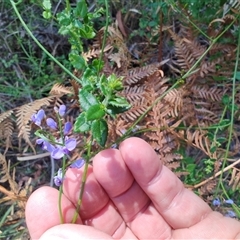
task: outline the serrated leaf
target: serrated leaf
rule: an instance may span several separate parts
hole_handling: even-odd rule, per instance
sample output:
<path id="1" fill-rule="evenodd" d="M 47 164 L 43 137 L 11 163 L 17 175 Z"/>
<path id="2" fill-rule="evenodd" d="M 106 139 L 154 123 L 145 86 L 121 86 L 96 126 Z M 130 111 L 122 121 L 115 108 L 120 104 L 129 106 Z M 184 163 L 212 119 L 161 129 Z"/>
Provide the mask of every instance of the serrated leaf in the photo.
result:
<path id="1" fill-rule="evenodd" d="M 106 111 L 111 117 L 115 118 L 115 115 L 118 114 L 122 113 L 128 110 L 130 108 L 126 107 L 128 108 L 124 107 L 121 107 L 109 106 L 108 107 Z"/>
<path id="2" fill-rule="evenodd" d="M 108 104 L 109 102 L 109 106 L 110 105 L 117 107 L 119 107 L 130 108 L 131 106 L 128 102 L 124 97 L 116 97 L 116 98 L 109 100 Z"/>
<path id="3" fill-rule="evenodd" d="M 97 87 L 100 89 L 103 94 L 103 95 L 107 96 L 110 92 L 107 86 L 107 79 L 105 75 L 102 75 L 100 78 L 99 82 L 97 83 Z"/>
<path id="4" fill-rule="evenodd" d="M 90 126 L 91 127 L 89 122 L 87 122 L 86 117 L 86 113 L 84 112 L 82 113 L 78 116 L 74 125 L 74 132 L 78 133 L 79 132 L 85 132 L 90 130 Z"/>
<path id="5" fill-rule="evenodd" d="M 87 92 L 86 88 L 84 88 L 80 90 L 79 95 L 79 100 L 80 104 L 84 111 L 88 111 L 89 108 L 93 105 L 99 104 L 99 103 L 93 94 L 91 94 L 88 90 Z"/>
<path id="6" fill-rule="evenodd" d="M 57 20 L 58 20 L 60 25 L 64 26 L 68 26 L 71 22 L 71 17 L 70 13 L 69 13 L 65 11 L 62 12 L 57 14 Z"/>
<path id="7" fill-rule="evenodd" d="M 93 136 L 93 138 L 98 142 L 100 146 L 104 147 L 107 139 L 108 133 L 108 126 L 106 121 L 102 119 L 100 120 L 94 120 L 92 123 L 91 129 Z"/>
<path id="8" fill-rule="evenodd" d="M 86 68 L 87 64 L 85 59 L 83 57 L 76 54 L 74 54 L 70 53 L 69 55 L 69 59 L 74 67 L 74 68 L 78 69 L 82 69 Z"/>
<path id="9" fill-rule="evenodd" d="M 87 121 L 91 121 L 95 120 L 100 119 L 105 115 L 104 106 L 101 104 L 98 104 L 90 106 L 88 110 L 86 111 L 86 115 Z"/>

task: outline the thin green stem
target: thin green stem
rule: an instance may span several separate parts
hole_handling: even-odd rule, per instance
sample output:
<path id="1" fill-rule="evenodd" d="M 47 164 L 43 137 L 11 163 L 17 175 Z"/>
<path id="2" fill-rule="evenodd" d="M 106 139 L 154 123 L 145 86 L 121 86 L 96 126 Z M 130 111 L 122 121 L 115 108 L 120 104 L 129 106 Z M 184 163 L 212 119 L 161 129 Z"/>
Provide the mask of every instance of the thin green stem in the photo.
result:
<path id="1" fill-rule="evenodd" d="M 159 97 L 154 101 L 152 105 L 148 107 L 145 111 L 133 124 L 126 132 L 126 133 L 119 138 L 118 139 L 116 142 L 117 143 L 121 142 L 124 139 L 128 136 L 129 136 L 129 135 L 135 127 L 147 114 L 154 106 L 168 94 L 171 90 L 175 88 L 180 84 L 181 84 L 182 80 L 181 79 L 179 80 L 171 87 Z"/>
<path id="2" fill-rule="evenodd" d="M 233 132 L 234 119 L 235 105 L 236 84 L 236 80 L 239 63 L 240 45 L 240 30 L 238 30 L 238 46 L 236 56 L 235 69 L 234 69 L 232 89 L 231 104 L 231 115 L 229 131 L 228 140 L 224 157 L 224 160 L 222 165 L 222 169 L 224 169 L 226 164 L 227 159 L 231 143 Z M 219 189 L 222 183 L 223 173 L 223 171 L 222 171 L 220 176 L 217 188 L 217 190 Z"/>
<path id="3" fill-rule="evenodd" d="M 99 67 L 103 58 L 104 50 L 106 43 L 107 36 L 108 32 L 109 20 L 109 15 L 108 0 L 105 0 L 106 17 L 105 24 L 105 28 L 104 33 L 103 40 L 101 48 L 101 51 L 99 59 Z M 99 76 L 100 72 L 98 70 L 98 77 L 97 77 L 99 80 Z"/>
<path id="4" fill-rule="evenodd" d="M 211 49 L 213 46 L 224 33 L 230 28 L 237 19 L 237 18 L 231 22 L 226 28 L 226 29 L 219 34 L 215 39 L 213 39 L 211 44 L 210 45 L 197 61 L 195 63 L 187 72 L 187 73 L 184 74 L 182 78 L 184 79 L 191 75 L 193 72 L 194 74 L 194 70 L 197 66 L 202 60 Z"/>
<path id="5" fill-rule="evenodd" d="M 184 14 L 183 11 L 179 10 L 179 8 L 177 6 L 176 2 L 172 1 L 173 0 L 169 1 L 170 0 L 166 1 L 168 5 L 170 5 L 172 8 L 175 7 L 175 10 L 180 14 L 189 22 L 205 37 L 210 40 L 212 39 L 210 38 L 209 37 L 209 36 L 200 29 L 191 19 L 187 17 L 188 16 Z"/>
<path id="6" fill-rule="evenodd" d="M 80 80 L 70 71 L 63 65 L 50 53 L 45 49 L 42 45 L 35 37 L 22 18 L 16 6 L 18 3 L 13 2 L 15 1 L 10 0 L 10 1 L 15 12 L 21 23 L 29 35 L 33 40 L 39 47 L 41 49 L 42 49 L 45 54 L 53 61 L 64 71 L 70 76 L 78 82 L 80 82 Z"/>
<path id="7" fill-rule="evenodd" d="M 66 8 L 67 12 L 70 12 L 70 8 L 71 9 L 69 0 L 66 0 Z"/>
<path id="8" fill-rule="evenodd" d="M 91 152 L 92 141 L 90 141 L 87 145 L 87 157 L 84 168 L 83 174 L 82 176 L 81 187 L 78 200 L 77 202 L 77 206 L 72 219 L 71 223 L 76 223 L 77 217 L 78 217 L 82 202 L 83 195 L 86 181 L 87 177 L 87 175 L 89 163 Z"/>

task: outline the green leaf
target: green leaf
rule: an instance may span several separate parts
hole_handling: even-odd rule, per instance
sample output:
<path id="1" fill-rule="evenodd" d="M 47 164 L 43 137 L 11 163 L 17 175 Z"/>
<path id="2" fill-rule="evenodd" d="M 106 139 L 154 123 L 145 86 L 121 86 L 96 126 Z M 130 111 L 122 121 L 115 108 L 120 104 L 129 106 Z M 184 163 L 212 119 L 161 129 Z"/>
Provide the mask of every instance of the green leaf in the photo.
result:
<path id="1" fill-rule="evenodd" d="M 76 8 L 74 12 L 75 17 L 78 18 L 84 18 L 86 17 L 88 12 L 87 5 L 85 1 L 86 0 L 81 0 L 77 2 L 77 4 Z"/>
<path id="2" fill-rule="evenodd" d="M 71 62 L 74 68 L 78 69 L 82 69 L 86 68 L 87 64 L 84 58 L 83 57 L 73 53 L 70 53 L 69 55 L 69 59 Z"/>
<path id="3" fill-rule="evenodd" d="M 106 79 L 108 80 L 108 84 L 109 88 L 113 89 L 111 90 L 119 91 L 123 89 L 123 85 L 121 79 L 119 79 L 116 75 L 112 74 Z"/>
<path id="4" fill-rule="evenodd" d="M 102 119 L 100 120 L 94 120 L 91 127 L 92 132 L 93 136 L 93 138 L 98 142 L 100 146 L 104 147 L 107 139 L 108 133 L 108 126 L 106 121 Z"/>
<path id="5" fill-rule="evenodd" d="M 52 15 L 50 11 L 43 11 L 43 15 L 42 13 L 43 17 L 43 18 L 48 19 L 50 19 Z"/>
<path id="6" fill-rule="evenodd" d="M 105 114 L 104 107 L 105 106 L 101 104 L 98 104 L 90 106 L 86 113 L 86 117 L 88 121 L 92 121 L 94 120 L 101 119 Z"/>
<path id="7" fill-rule="evenodd" d="M 104 63 L 105 62 L 98 60 L 100 59 L 95 59 L 91 62 L 93 63 L 91 64 L 96 71 L 99 72 L 103 69 Z"/>
<path id="8" fill-rule="evenodd" d="M 74 132 L 78 133 L 79 132 L 85 132 L 90 130 L 90 124 L 91 123 L 87 122 L 86 115 L 86 113 L 84 112 L 82 113 L 78 116 L 74 125 Z"/>
<path id="9" fill-rule="evenodd" d="M 58 20 L 60 25 L 65 26 L 71 25 L 70 24 L 72 20 L 71 17 L 71 13 L 69 13 L 65 11 L 62 12 L 57 14 L 57 20 Z"/>
<path id="10" fill-rule="evenodd" d="M 95 36 L 95 32 L 94 32 L 92 27 L 85 25 L 84 26 L 84 27 L 79 29 L 79 30 L 81 37 L 88 39 L 94 38 Z"/>
<path id="11" fill-rule="evenodd" d="M 239 80 L 240 80 L 240 71 L 236 72 L 236 79 Z"/>
<path id="12" fill-rule="evenodd" d="M 132 106 L 128 103 L 128 101 L 123 97 L 116 97 L 116 98 L 109 100 L 108 104 L 109 102 L 109 105 L 111 105 L 116 107 L 120 107 L 128 109 Z"/>
<path id="13" fill-rule="evenodd" d="M 118 114 L 122 113 L 128 110 L 130 108 L 122 107 L 108 106 L 107 110 L 106 111 L 111 117 L 115 118 L 115 115 Z"/>
<path id="14" fill-rule="evenodd" d="M 230 97 L 227 95 L 223 95 L 222 100 L 222 102 L 224 105 L 228 105 L 230 102 Z"/>
<path id="15" fill-rule="evenodd" d="M 43 0 L 43 6 L 45 10 L 51 10 L 52 6 L 51 1 L 49 0 Z"/>
<path id="16" fill-rule="evenodd" d="M 99 82 L 97 83 L 97 87 L 100 89 L 103 94 L 104 95 L 106 96 L 112 92 L 108 90 L 110 89 L 107 87 L 107 79 L 105 75 L 102 75 L 100 78 Z"/>
<path id="17" fill-rule="evenodd" d="M 92 94 L 85 88 L 84 88 L 80 90 L 79 95 L 79 100 L 80 104 L 84 111 L 88 111 L 89 108 L 93 105 L 99 104 L 99 103 L 93 94 Z"/>

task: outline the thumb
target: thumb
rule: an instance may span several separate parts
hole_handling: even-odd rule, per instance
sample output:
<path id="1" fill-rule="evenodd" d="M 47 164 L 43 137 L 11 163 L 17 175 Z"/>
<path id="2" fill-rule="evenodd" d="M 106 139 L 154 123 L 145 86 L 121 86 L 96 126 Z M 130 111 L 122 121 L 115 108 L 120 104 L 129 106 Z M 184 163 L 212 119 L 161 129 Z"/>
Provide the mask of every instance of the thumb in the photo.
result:
<path id="1" fill-rule="evenodd" d="M 40 240 L 50 240 L 48 239 L 55 240 L 69 239 L 73 240 L 77 239 L 80 240 L 99 239 L 113 239 L 111 236 L 92 227 L 83 225 L 73 224 L 62 224 L 53 227 L 47 230 L 40 238 Z"/>

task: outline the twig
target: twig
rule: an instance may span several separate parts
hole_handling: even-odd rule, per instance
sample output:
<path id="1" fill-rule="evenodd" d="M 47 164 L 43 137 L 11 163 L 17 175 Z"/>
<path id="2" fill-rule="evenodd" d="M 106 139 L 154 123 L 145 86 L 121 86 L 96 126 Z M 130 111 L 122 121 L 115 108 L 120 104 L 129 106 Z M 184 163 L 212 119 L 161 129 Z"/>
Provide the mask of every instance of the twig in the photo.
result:
<path id="1" fill-rule="evenodd" d="M 216 177 L 227 171 L 236 165 L 240 163 L 240 159 L 239 159 L 230 165 L 226 167 L 222 170 L 221 170 L 218 172 L 213 176 L 209 178 L 198 184 L 193 186 L 191 189 L 195 189 L 198 188 L 203 185 L 210 181 Z"/>

